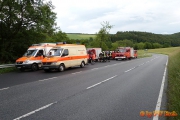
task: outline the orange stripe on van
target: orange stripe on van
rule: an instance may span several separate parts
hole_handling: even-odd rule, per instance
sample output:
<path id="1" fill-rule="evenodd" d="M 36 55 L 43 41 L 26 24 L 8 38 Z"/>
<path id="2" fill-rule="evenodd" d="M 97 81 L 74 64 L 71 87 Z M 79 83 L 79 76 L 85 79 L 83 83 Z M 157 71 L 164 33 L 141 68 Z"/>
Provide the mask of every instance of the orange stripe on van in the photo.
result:
<path id="1" fill-rule="evenodd" d="M 43 59 L 42 63 L 43 62 L 55 62 L 62 61 L 71 60 L 84 59 L 88 59 L 88 56 L 86 55 L 82 56 L 74 56 L 60 57 L 52 57 Z"/>

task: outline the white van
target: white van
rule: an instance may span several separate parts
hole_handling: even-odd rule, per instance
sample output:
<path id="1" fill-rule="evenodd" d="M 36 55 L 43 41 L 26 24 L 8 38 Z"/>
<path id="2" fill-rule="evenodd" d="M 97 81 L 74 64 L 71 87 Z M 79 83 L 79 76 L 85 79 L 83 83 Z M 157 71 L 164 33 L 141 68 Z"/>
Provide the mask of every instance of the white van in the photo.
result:
<path id="1" fill-rule="evenodd" d="M 59 71 L 63 71 L 67 68 L 77 66 L 84 67 L 86 63 L 87 65 L 88 56 L 86 51 L 86 47 L 84 45 L 68 44 L 58 44 L 50 50 L 48 54 L 42 61 L 43 64 L 42 67 L 46 73 L 47 72 L 51 70 L 51 69 L 55 69 Z"/>

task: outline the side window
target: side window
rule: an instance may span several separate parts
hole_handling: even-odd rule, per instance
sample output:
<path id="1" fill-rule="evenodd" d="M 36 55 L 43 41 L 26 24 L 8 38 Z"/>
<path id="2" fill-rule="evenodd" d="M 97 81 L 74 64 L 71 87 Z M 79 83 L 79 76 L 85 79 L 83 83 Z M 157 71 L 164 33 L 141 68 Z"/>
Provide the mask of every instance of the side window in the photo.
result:
<path id="1" fill-rule="evenodd" d="M 69 55 L 69 53 L 68 49 L 64 49 L 63 55 L 61 56 L 65 56 Z"/>
<path id="2" fill-rule="evenodd" d="M 39 52 L 42 56 L 43 54 L 43 50 L 39 50 Z"/>
<path id="3" fill-rule="evenodd" d="M 40 56 L 43 55 L 43 50 L 39 50 L 36 55 L 36 56 Z"/>

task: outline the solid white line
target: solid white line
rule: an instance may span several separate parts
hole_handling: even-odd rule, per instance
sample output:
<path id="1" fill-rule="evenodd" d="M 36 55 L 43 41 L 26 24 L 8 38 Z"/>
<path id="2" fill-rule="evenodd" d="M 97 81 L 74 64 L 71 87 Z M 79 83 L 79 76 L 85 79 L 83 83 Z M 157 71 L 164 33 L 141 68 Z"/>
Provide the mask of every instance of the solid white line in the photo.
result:
<path id="1" fill-rule="evenodd" d="M 94 87 L 98 85 L 111 79 L 112 79 L 118 75 L 116 75 L 114 76 L 109 78 L 105 80 L 95 84 L 91 86 L 86 88 L 87 89 L 93 88 Z"/>
<path id="2" fill-rule="evenodd" d="M 167 57 L 167 60 L 164 72 L 163 76 L 160 90 L 157 102 L 156 106 L 155 111 L 160 111 L 161 104 L 162 100 L 163 93 L 165 80 L 166 73 L 167 69 L 168 59 Z M 153 117 L 153 120 L 158 120 L 158 117 L 160 116 L 157 115 Z"/>
<path id="3" fill-rule="evenodd" d="M 5 90 L 10 88 L 8 87 L 0 89 L 0 91 Z"/>
<path id="4" fill-rule="evenodd" d="M 51 103 L 49 104 L 40 108 L 26 114 L 12 120 L 19 120 L 23 118 L 27 117 L 37 112 L 47 108 L 51 106 L 56 103 L 57 103 L 57 101 L 53 103 Z"/>
<path id="5" fill-rule="evenodd" d="M 45 81 L 50 80 L 58 77 L 53 77 L 51 78 L 40 80 L 38 81 Z"/>
<path id="6" fill-rule="evenodd" d="M 81 71 L 77 72 L 71 74 L 77 74 L 83 72 Z"/>

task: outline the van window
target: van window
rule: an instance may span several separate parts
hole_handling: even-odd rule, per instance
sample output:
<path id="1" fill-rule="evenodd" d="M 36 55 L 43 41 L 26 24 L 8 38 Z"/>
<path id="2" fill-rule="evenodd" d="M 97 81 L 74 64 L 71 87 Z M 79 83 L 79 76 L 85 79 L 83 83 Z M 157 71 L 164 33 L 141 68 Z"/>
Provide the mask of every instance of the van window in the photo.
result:
<path id="1" fill-rule="evenodd" d="M 27 50 L 27 51 L 23 56 L 27 57 L 28 56 L 34 56 L 37 51 L 36 49 L 34 50 Z"/>
<path id="2" fill-rule="evenodd" d="M 48 56 L 60 56 L 62 52 L 63 49 L 51 49 L 48 54 Z"/>
<path id="3" fill-rule="evenodd" d="M 39 50 L 39 51 L 43 56 L 43 50 Z"/>
<path id="4" fill-rule="evenodd" d="M 64 51 L 62 55 L 62 56 L 66 56 L 70 54 L 69 53 L 68 49 L 64 49 Z"/>

